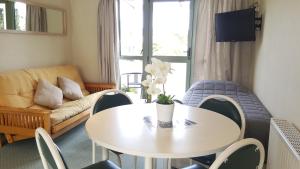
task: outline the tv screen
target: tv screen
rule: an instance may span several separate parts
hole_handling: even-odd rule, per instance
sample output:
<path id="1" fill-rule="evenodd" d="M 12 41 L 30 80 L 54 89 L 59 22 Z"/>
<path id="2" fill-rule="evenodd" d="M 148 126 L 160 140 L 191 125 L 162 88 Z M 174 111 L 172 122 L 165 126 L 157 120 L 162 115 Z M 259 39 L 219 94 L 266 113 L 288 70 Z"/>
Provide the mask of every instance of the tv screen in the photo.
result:
<path id="1" fill-rule="evenodd" d="M 216 41 L 219 42 L 228 42 L 249 41 L 255 41 L 255 8 L 250 8 L 248 9 L 235 11 L 222 13 L 217 13 L 215 17 Z"/>

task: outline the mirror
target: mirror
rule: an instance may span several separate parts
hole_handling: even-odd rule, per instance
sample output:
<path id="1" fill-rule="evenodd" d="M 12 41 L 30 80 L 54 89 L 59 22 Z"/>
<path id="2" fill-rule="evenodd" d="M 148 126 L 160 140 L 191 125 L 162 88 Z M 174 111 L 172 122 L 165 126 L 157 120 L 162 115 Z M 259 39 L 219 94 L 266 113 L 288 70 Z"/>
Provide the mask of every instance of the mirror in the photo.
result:
<path id="1" fill-rule="evenodd" d="M 6 0 L 0 0 L 0 32 L 34 32 L 52 34 L 65 34 L 66 31 L 65 26 L 65 14 L 64 10 L 56 8 L 48 7 L 27 2 L 28 3 L 18 1 Z"/>

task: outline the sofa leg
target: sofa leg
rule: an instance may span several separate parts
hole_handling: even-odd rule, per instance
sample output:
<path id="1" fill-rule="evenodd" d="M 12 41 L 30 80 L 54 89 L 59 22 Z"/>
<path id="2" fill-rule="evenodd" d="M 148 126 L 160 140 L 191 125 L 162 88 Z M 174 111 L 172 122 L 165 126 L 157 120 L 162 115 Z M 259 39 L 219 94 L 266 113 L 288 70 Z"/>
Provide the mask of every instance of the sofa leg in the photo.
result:
<path id="1" fill-rule="evenodd" d="M 8 143 L 13 143 L 14 141 L 13 136 L 9 134 L 5 134 L 6 139 Z"/>

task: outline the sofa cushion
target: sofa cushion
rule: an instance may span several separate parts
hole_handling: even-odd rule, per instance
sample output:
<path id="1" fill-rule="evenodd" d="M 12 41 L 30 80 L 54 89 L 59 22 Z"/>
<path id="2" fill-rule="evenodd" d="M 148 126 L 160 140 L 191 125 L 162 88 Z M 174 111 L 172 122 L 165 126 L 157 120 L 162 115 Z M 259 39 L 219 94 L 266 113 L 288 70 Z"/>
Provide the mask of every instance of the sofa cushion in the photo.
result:
<path id="1" fill-rule="evenodd" d="M 17 71 L 4 72 L 0 73 L 0 106 L 16 107 L 21 108 L 26 108 L 32 105 L 33 103 L 34 88 L 33 86 L 34 82 L 32 78 L 31 78 L 29 74 L 21 70 Z"/>
<path id="2" fill-rule="evenodd" d="M 84 97 L 84 98 L 77 100 L 64 103 L 60 108 L 56 109 L 51 111 L 50 117 L 51 121 L 51 125 L 53 126 L 66 120 L 88 109 L 91 107 L 91 103 L 89 99 L 89 97 Z"/>
<path id="3" fill-rule="evenodd" d="M 58 82 L 59 86 L 62 90 L 64 97 L 65 97 L 71 100 L 75 100 L 79 99 L 83 97 L 83 94 L 80 87 L 77 83 L 70 79 L 63 77 L 58 77 Z"/>
<path id="4" fill-rule="evenodd" d="M 46 80 L 42 79 L 41 78 L 38 82 L 38 84 L 34 98 L 34 103 L 38 104 L 39 105 L 45 106 L 50 108 L 53 109 L 57 108 L 62 105 L 63 97 L 62 90 L 59 88 L 55 86 Z"/>

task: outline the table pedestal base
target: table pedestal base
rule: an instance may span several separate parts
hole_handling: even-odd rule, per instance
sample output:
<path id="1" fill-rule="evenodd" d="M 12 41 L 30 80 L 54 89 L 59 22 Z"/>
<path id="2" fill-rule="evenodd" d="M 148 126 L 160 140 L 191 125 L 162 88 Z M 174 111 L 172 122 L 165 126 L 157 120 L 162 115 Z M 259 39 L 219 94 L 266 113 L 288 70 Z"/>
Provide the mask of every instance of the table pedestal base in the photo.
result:
<path id="1" fill-rule="evenodd" d="M 101 147 L 102 149 L 102 161 L 108 160 L 109 156 L 109 154 L 108 149 L 107 149 L 103 147 Z"/>
<path id="2" fill-rule="evenodd" d="M 146 157 L 145 158 L 144 169 L 153 169 L 152 164 L 152 158 Z"/>

